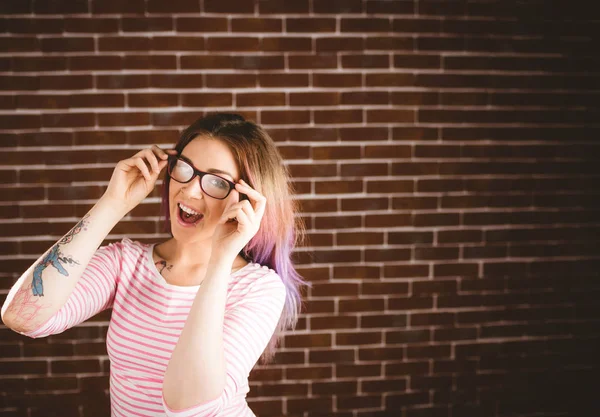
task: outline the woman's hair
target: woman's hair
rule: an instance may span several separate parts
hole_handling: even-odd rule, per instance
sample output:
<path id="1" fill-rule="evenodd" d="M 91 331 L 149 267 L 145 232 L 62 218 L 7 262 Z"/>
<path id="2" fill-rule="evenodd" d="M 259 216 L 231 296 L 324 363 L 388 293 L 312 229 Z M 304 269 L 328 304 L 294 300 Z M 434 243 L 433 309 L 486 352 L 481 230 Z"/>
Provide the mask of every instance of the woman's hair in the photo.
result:
<path id="1" fill-rule="evenodd" d="M 273 336 L 261 357 L 263 363 L 269 363 L 273 358 L 276 348 L 284 330 L 295 327 L 302 307 L 301 286 L 311 286 L 295 270 L 291 257 L 293 248 L 304 240 L 306 234 L 304 223 L 294 215 L 300 210 L 297 201 L 291 197 L 294 193 L 289 173 L 273 140 L 263 128 L 239 115 L 231 113 L 210 113 L 196 121 L 183 131 L 175 148 L 179 155 L 193 139 L 200 136 L 220 140 L 229 147 L 239 168 L 241 177 L 253 188 L 267 198 L 266 208 L 258 231 L 240 253 L 244 259 L 265 265 L 277 272 L 285 285 L 287 294 L 283 311 Z M 165 217 L 164 231 L 171 233 L 169 203 L 169 190 L 170 176 L 166 172 L 162 190 L 162 206 L 161 211 Z"/>

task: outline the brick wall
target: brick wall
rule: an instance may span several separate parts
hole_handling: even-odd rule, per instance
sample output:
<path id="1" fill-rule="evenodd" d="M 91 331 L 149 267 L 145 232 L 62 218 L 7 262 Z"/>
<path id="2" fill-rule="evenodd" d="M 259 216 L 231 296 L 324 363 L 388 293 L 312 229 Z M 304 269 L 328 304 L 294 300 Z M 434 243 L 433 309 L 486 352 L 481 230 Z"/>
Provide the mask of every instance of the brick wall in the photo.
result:
<path id="1" fill-rule="evenodd" d="M 81 217 L 102 194 L 116 162 L 154 143 L 167 147 L 173 145 L 179 131 L 205 111 L 234 110 L 263 124 L 276 140 L 292 172 L 310 234 L 309 245 L 295 252 L 302 273 L 314 283 L 296 332 L 287 335 L 274 365 L 253 370 L 249 403 L 258 416 L 420 417 L 433 416 L 593 416 L 600 408 L 597 392 L 600 308 L 599 141 L 600 60 L 597 55 L 600 25 L 594 12 L 564 1 L 193 0 L 12 0 L 0 2 L 0 222 L 0 302 L 18 276 Z M 108 416 L 108 362 L 104 341 L 110 311 L 62 334 L 31 341 L 0 325 L 0 416 Z M 118 224 L 104 243 L 127 236 L 149 243 L 163 238 L 158 221 L 158 190 Z"/>

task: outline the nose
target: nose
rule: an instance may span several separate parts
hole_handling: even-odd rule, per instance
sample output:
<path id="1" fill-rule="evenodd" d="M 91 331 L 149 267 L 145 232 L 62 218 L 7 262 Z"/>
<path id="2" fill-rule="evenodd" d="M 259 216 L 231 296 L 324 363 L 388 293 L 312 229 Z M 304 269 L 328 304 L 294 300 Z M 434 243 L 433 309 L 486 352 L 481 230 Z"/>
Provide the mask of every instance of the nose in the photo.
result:
<path id="1" fill-rule="evenodd" d="M 204 198 L 204 192 L 200 184 L 201 179 L 198 175 L 189 182 L 183 185 L 182 190 L 186 195 L 192 196 L 196 198 Z"/>

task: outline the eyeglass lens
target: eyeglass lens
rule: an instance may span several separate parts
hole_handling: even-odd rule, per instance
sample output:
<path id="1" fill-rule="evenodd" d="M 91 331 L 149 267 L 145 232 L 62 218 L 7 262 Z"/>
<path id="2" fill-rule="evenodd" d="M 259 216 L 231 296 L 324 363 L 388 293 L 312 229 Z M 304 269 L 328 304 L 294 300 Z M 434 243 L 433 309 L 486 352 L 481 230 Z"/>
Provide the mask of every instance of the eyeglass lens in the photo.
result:
<path id="1" fill-rule="evenodd" d="M 216 198 L 224 198 L 228 193 L 230 189 L 230 186 L 228 182 L 217 176 L 210 174 L 205 174 L 201 180 L 201 185 L 204 192 L 210 196 Z M 176 159 L 171 168 L 170 173 L 172 178 L 179 182 L 185 183 L 189 182 L 194 175 L 194 169 L 186 162 L 180 159 Z"/>

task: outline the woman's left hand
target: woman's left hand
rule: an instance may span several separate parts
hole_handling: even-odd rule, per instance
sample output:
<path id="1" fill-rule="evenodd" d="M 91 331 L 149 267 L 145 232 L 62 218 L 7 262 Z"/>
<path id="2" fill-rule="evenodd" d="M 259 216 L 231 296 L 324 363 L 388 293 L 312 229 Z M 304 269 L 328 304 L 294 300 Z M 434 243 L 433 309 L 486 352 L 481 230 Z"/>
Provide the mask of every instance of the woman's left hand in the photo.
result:
<path id="1" fill-rule="evenodd" d="M 266 198 L 248 185 L 245 181 L 240 180 L 232 191 L 233 198 L 238 199 L 239 193 L 246 194 L 250 200 L 242 200 L 230 205 L 223 213 L 217 224 L 212 240 L 212 252 L 211 256 L 215 256 L 219 257 L 223 256 L 231 258 L 232 261 L 258 231 L 266 206 Z"/>

